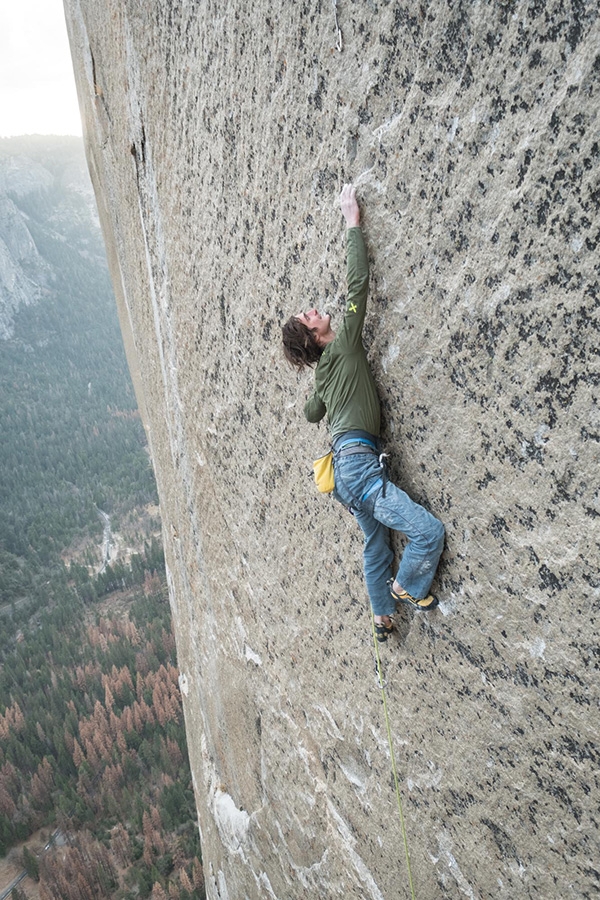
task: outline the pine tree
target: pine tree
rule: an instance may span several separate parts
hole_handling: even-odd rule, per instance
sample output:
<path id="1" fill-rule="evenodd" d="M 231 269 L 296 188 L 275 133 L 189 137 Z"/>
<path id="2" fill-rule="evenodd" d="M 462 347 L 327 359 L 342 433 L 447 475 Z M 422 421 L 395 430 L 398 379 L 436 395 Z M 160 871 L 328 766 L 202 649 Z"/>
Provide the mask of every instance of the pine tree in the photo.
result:
<path id="1" fill-rule="evenodd" d="M 39 881 L 39 863 L 37 857 L 25 846 L 23 850 L 23 866 L 29 877 L 36 881 Z"/>
<path id="2" fill-rule="evenodd" d="M 12 798 L 4 786 L 0 784 L 0 814 L 5 816 L 10 820 L 16 815 L 17 808 Z"/>
<path id="3" fill-rule="evenodd" d="M 194 889 L 193 885 L 185 869 L 181 868 L 179 874 L 181 886 L 191 894 Z"/>
<path id="4" fill-rule="evenodd" d="M 129 835 L 125 827 L 119 822 L 111 831 L 111 849 L 118 862 L 122 867 L 126 867 L 131 861 L 131 843 Z"/>
<path id="5" fill-rule="evenodd" d="M 204 886 L 205 882 L 204 879 L 203 868 L 198 858 L 196 856 L 193 861 L 193 865 L 192 867 L 194 888 L 199 891 L 204 890 Z"/>
<path id="6" fill-rule="evenodd" d="M 76 767 L 79 768 L 82 764 L 85 758 L 83 751 L 76 737 L 73 741 L 73 760 Z"/>
<path id="7" fill-rule="evenodd" d="M 99 768 L 100 761 L 95 748 L 91 740 L 87 739 L 85 742 L 85 750 L 87 761 L 91 767 L 94 772 Z"/>
<path id="8" fill-rule="evenodd" d="M 112 711 L 114 704 L 114 697 L 108 683 L 105 686 L 105 706 L 107 710 Z"/>

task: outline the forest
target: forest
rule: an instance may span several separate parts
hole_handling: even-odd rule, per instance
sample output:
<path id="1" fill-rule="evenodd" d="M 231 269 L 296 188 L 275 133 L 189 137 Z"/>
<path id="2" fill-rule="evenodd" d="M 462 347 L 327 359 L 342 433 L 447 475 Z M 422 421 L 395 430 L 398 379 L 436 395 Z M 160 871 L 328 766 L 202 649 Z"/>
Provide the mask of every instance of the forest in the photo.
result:
<path id="1" fill-rule="evenodd" d="M 82 900 L 89 897 L 122 900 L 144 897 L 192 900 L 204 897 L 204 879 L 179 689 L 174 642 L 164 576 L 147 568 L 143 584 L 87 605 L 69 588 L 51 610 L 40 611 L 9 648 L 4 645 L 0 679 L 0 770 L 0 853 L 47 825 L 58 830 L 66 842 L 40 858 L 24 858 L 25 868 L 40 884 L 40 900 Z"/>
<path id="2" fill-rule="evenodd" d="M 81 141 L 73 138 L 0 139 L 0 322 L 0 699 L 0 856 L 18 850 L 30 879 L 12 890 L 13 899 L 35 896 L 43 900 L 138 899 L 201 900 L 205 895 L 201 853 L 178 683 L 178 672 L 159 534 L 156 485 L 125 357 Z M 101 565 L 104 515 L 121 534 L 128 551 Z M 45 848 L 23 843 L 41 831 L 53 836 Z"/>

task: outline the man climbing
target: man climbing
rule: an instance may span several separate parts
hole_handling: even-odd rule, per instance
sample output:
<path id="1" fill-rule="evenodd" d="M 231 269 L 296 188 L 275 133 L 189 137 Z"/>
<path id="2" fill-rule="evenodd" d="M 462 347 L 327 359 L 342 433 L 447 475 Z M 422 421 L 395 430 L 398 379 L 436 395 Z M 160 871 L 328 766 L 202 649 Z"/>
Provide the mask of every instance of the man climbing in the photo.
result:
<path id="1" fill-rule="evenodd" d="M 360 214 L 353 185 L 346 184 L 340 196 L 341 210 L 347 225 L 347 270 L 348 296 L 344 320 L 337 333 L 332 330 L 329 315 L 320 315 L 315 308 L 293 316 L 283 326 L 284 353 L 288 361 L 299 370 L 316 365 L 314 392 L 305 404 L 304 413 L 309 422 L 318 423 L 326 413 L 332 440 L 335 480 L 334 497 L 351 510 L 364 533 L 364 573 L 374 617 L 377 640 L 385 642 L 393 629 L 392 615 L 398 602 L 402 602 L 417 610 L 432 610 L 438 603 L 429 591 L 444 544 L 444 528 L 437 519 L 386 478 L 384 458 L 379 452 L 380 406 L 375 385 L 362 342 L 369 279 L 367 255 L 360 226 Z M 402 532 L 408 538 L 395 579 L 391 577 L 392 551 L 390 547 L 389 528 Z"/>

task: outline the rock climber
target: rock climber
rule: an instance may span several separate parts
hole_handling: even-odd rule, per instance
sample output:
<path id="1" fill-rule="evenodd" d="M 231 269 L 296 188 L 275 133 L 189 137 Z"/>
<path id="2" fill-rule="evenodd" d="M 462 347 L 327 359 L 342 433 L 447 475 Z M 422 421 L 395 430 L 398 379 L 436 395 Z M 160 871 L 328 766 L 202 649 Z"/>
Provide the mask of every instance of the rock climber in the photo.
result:
<path id="1" fill-rule="evenodd" d="M 284 355 L 298 371 L 315 366 L 315 390 L 305 404 L 304 413 L 309 422 L 317 423 L 327 414 L 332 443 L 335 480 L 334 497 L 353 513 L 364 534 L 364 574 L 374 618 L 376 639 L 385 642 L 393 630 L 392 616 L 398 603 L 406 604 L 416 610 L 429 611 L 437 606 L 437 600 L 429 592 L 444 544 L 444 528 L 440 521 L 386 478 L 385 455 L 380 452 L 380 405 L 375 384 L 362 342 L 369 278 L 367 254 L 360 225 L 360 212 L 353 185 L 347 183 L 341 192 L 340 205 L 347 227 L 347 301 L 343 323 L 337 332 L 332 331 L 330 317 L 312 309 L 292 316 L 283 327 Z M 401 532 L 408 538 L 396 576 L 392 578 L 392 553 L 389 528 Z"/>

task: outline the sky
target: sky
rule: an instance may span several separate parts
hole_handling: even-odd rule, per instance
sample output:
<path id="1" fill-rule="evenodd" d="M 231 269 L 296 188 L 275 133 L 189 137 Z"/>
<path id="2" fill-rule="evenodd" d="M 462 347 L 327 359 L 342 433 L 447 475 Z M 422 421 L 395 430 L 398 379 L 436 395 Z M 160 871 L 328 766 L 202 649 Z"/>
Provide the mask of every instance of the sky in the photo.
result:
<path id="1" fill-rule="evenodd" d="M 0 0 L 0 137 L 33 134 L 81 135 L 82 131 L 62 0 Z"/>

